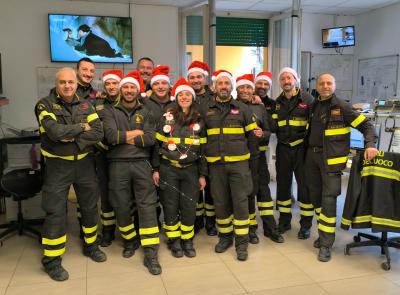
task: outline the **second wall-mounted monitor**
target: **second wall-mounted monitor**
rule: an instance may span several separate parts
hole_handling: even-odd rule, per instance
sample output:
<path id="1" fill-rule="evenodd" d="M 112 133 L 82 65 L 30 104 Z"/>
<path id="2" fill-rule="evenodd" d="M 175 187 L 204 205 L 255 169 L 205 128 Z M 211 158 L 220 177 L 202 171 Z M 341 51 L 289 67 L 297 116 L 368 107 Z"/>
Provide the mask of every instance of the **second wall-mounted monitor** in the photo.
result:
<path id="1" fill-rule="evenodd" d="M 336 27 L 332 28 L 322 29 L 322 42 L 323 48 L 335 48 L 340 47 L 355 46 L 355 31 L 354 26 L 346 26 L 344 27 Z"/>

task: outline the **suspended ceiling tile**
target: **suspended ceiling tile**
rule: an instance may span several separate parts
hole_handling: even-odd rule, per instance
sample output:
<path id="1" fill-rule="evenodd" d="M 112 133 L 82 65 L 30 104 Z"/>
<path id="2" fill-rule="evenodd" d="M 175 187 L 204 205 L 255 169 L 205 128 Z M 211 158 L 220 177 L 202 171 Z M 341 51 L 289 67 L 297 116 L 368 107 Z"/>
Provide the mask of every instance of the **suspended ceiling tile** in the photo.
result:
<path id="1" fill-rule="evenodd" d="M 232 1 L 217 1 L 216 4 L 216 9 L 219 10 L 246 10 L 252 6 L 256 1 L 242 1 L 238 2 Z"/>
<path id="2" fill-rule="evenodd" d="M 400 1 L 397 0 L 348 0 L 338 5 L 342 7 L 362 8 L 369 9 L 373 9 L 386 6 Z"/>

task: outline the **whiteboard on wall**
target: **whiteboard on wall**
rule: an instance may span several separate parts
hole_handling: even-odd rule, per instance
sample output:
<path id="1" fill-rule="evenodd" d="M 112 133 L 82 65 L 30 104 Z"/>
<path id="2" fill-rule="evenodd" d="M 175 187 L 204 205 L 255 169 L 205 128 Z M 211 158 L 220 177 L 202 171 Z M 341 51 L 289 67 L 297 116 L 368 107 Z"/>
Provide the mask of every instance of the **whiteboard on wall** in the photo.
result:
<path id="1" fill-rule="evenodd" d="M 337 96 L 343 99 L 351 99 L 353 90 L 353 64 L 354 56 L 349 54 L 312 54 L 311 59 L 311 79 L 313 79 L 315 83 L 312 84 L 313 88 L 319 75 L 327 72 L 332 74 L 336 80 L 336 92 Z"/>
<path id="2" fill-rule="evenodd" d="M 371 103 L 376 99 L 383 99 L 392 98 L 397 96 L 397 83 L 398 79 L 399 55 L 391 55 L 389 56 L 379 57 L 375 58 L 359 59 L 358 69 L 357 94 L 357 101 Z"/>

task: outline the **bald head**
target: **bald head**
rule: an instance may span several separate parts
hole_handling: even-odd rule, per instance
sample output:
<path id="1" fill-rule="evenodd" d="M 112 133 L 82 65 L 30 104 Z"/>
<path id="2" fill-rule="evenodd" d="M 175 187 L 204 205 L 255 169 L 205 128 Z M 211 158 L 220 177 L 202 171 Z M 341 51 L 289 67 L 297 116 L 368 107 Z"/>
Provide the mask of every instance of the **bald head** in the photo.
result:
<path id="1" fill-rule="evenodd" d="M 65 100 L 68 101 L 72 101 L 73 98 L 75 94 L 77 87 L 77 78 L 75 70 L 71 68 L 67 67 L 60 69 L 56 74 L 56 78 L 55 82 L 56 90 L 60 97 Z"/>
<path id="2" fill-rule="evenodd" d="M 319 76 L 317 82 L 316 88 L 319 94 L 321 99 L 326 99 L 328 98 L 335 92 L 336 88 L 336 82 L 334 76 L 329 73 L 324 73 Z"/>

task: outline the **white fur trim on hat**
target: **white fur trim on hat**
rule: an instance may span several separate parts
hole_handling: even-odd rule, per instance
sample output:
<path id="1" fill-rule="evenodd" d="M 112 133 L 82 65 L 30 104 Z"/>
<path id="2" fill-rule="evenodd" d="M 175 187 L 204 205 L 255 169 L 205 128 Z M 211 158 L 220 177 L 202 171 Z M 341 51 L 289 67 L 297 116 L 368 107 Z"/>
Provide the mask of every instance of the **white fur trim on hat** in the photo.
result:
<path id="1" fill-rule="evenodd" d="M 254 90 L 255 86 L 254 83 L 252 81 L 244 79 L 242 79 L 236 82 L 236 88 L 237 88 L 244 85 L 248 85 L 252 87 Z"/>
<path id="2" fill-rule="evenodd" d="M 300 78 L 297 72 L 292 68 L 288 67 L 284 67 L 284 69 L 283 67 L 279 73 L 279 77 L 284 73 L 286 72 L 292 74 L 297 82 L 298 80 L 299 82 Z"/>
<path id="3" fill-rule="evenodd" d="M 102 79 L 103 83 L 107 81 L 109 79 L 113 79 L 119 82 L 121 81 L 121 78 L 118 76 L 114 74 L 109 74 L 105 75 Z"/>
<path id="4" fill-rule="evenodd" d="M 175 96 L 173 97 L 177 97 L 177 95 L 181 92 L 185 90 L 190 92 L 193 96 L 193 100 L 194 99 L 196 95 L 195 96 L 195 92 L 192 87 L 191 87 L 187 85 L 181 85 L 177 87 L 175 91 Z"/>
<path id="5" fill-rule="evenodd" d="M 157 75 L 153 77 L 152 76 L 150 83 L 151 87 L 156 81 L 160 80 L 164 80 L 168 82 L 168 84 L 170 84 L 170 80 L 168 76 L 166 75 Z"/>
<path id="6" fill-rule="evenodd" d="M 230 79 L 232 86 L 233 87 L 235 86 L 235 82 L 232 76 L 233 75 L 228 74 L 230 73 L 224 72 L 222 72 L 218 74 L 215 78 L 214 82 L 215 82 L 221 77 L 226 77 Z"/>
<path id="7" fill-rule="evenodd" d="M 119 88 L 123 87 L 121 86 L 127 83 L 132 83 L 136 86 L 138 91 L 140 92 L 140 85 L 138 81 L 132 77 L 126 77 L 122 79 L 119 84 Z"/>
<path id="8" fill-rule="evenodd" d="M 257 82 L 261 80 L 264 80 L 268 82 L 270 86 L 271 84 L 272 86 L 272 81 L 270 77 L 265 75 L 261 75 L 257 77 L 256 76 L 255 82 Z"/>
<path id="9" fill-rule="evenodd" d="M 208 77 L 208 72 L 201 68 L 194 67 L 194 68 L 189 69 L 187 73 L 187 77 L 188 76 L 192 73 L 194 72 L 198 72 L 202 73 L 205 77 Z"/>

